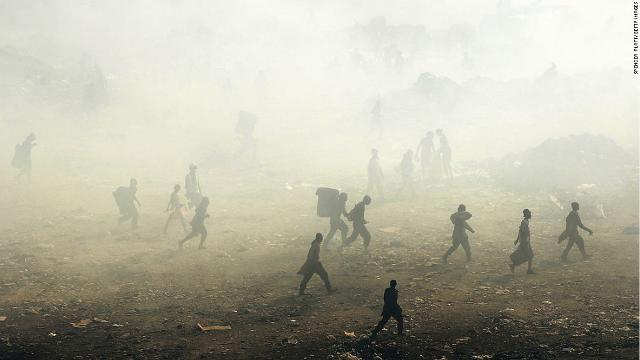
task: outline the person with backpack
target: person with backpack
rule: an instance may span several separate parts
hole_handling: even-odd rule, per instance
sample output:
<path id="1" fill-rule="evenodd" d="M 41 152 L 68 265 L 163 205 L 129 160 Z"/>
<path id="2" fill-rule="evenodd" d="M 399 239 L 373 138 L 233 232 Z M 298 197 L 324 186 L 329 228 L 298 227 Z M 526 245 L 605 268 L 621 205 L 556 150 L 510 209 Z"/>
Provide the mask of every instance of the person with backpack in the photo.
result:
<path id="1" fill-rule="evenodd" d="M 118 221 L 119 225 L 131 219 L 132 228 L 137 228 L 139 215 L 136 205 L 142 206 L 136 196 L 138 183 L 136 179 L 132 178 L 128 187 L 123 186 L 118 188 L 113 194 L 121 215 Z"/>

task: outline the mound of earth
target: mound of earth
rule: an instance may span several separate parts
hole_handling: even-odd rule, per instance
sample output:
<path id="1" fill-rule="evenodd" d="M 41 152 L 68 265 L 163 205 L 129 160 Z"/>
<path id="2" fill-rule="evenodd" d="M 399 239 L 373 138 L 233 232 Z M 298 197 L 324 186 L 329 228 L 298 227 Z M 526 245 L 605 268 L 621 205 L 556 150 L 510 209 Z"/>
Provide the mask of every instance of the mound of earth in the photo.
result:
<path id="1" fill-rule="evenodd" d="M 582 184 L 596 184 L 600 186 L 610 186 L 620 184 L 637 170 L 637 161 L 631 153 L 618 145 L 611 139 L 606 137 L 587 134 L 583 134 L 554 139 L 548 139 L 537 146 L 520 153 L 507 155 L 503 158 L 490 163 L 489 167 L 493 177 L 500 186 L 517 189 L 542 190 L 557 188 L 574 188 Z"/>

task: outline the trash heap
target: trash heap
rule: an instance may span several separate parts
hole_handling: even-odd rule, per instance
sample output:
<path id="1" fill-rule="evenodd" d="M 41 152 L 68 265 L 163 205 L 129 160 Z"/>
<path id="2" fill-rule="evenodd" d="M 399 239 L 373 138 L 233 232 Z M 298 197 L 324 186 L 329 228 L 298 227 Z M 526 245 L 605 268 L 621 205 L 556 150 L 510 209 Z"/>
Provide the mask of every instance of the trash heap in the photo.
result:
<path id="1" fill-rule="evenodd" d="M 537 146 L 520 153 L 508 155 L 501 159 L 489 161 L 488 166 L 490 172 L 497 185 L 514 190 L 527 190 L 531 191 L 575 188 L 581 184 L 595 184 L 599 186 L 610 186 L 621 185 L 637 171 L 637 160 L 631 152 L 619 146 L 612 140 L 606 137 L 587 134 L 583 134 L 554 139 L 548 139 Z"/>

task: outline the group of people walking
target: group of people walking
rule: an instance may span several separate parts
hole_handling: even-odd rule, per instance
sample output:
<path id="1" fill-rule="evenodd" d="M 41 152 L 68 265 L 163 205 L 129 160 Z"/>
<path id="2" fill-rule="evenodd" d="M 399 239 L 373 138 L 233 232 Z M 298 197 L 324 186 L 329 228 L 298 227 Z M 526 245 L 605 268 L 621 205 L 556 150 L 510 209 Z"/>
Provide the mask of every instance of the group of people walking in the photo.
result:
<path id="1" fill-rule="evenodd" d="M 410 149 L 405 152 L 397 168 L 401 178 L 401 184 L 397 192 L 396 197 L 400 197 L 403 192 L 407 192 L 409 196 L 415 196 L 414 179 L 414 160 L 420 164 L 423 182 L 436 182 L 442 179 L 453 179 L 453 173 L 451 165 L 452 151 L 447 138 L 442 129 L 437 129 L 435 133 L 438 138 L 439 147 L 436 150 L 434 138 L 434 134 L 431 130 L 426 133 L 425 137 L 421 139 L 416 149 L 415 153 Z M 380 163 L 379 152 L 377 149 L 372 149 L 368 165 L 368 185 L 365 193 L 371 194 L 375 193 L 380 200 L 384 200 L 385 195 L 383 186 L 384 176 Z"/>
<path id="2" fill-rule="evenodd" d="M 169 213 L 163 231 L 166 235 L 170 223 L 178 221 L 187 235 L 177 243 L 181 249 L 185 242 L 200 235 L 199 249 L 203 249 L 208 234 L 205 224 L 209 202 L 208 197 L 203 196 L 196 165 L 191 163 L 188 173 L 185 177 L 185 202 L 180 193 L 182 188 L 180 184 L 175 184 L 165 211 Z M 332 210 L 329 219 L 330 228 L 325 243 L 326 248 L 338 230 L 341 236 L 340 250 L 356 241 L 358 237 L 362 238 L 365 252 L 368 252 L 371 240 L 371 235 L 366 226 L 365 209 L 373 200 L 367 194 L 348 213 L 346 210 L 347 194 L 343 192 L 338 195 L 336 205 Z M 453 175 L 451 169 L 451 149 L 442 130 L 438 129 L 435 134 L 439 137 L 440 148 L 436 151 L 433 141 L 433 134 L 430 130 L 419 143 L 416 153 L 416 159 L 420 162 L 424 179 L 442 176 L 450 179 Z M 472 260 L 471 246 L 467 232 L 476 233 L 468 222 L 473 216 L 462 203 L 455 212 L 449 217 L 453 226 L 452 245 L 442 257 L 442 263 L 447 264 L 449 258 L 461 245 L 466 255 L 466 263 Z M 328 273 L 320 261 L 320 250 L 324 239 L 322 233 L 317 233 L 308 252 L 306 260 L 298 272 L 302 277 L 299 288 L 299 295 L 304 295 L 308 283 L 314 274 L 318 274 L 323 281 L 329 295 L 334 292 Z M 533 274 L 533 253 L 529 224 L 532 218 L 532 212 L 528 209 L 524 209 L 516 240 L 517 249 L 511 254 L 509 268 L 513 272 L 516 266 L 527 263 L 527 274 Z M 120 211 L 119 224 L 130 221 L 133 228 L 137 227 L 139 215 L 137 208 L 141 205 L 137 197 L 138 181 L 132 177 L 128 186 L 121 186 L 112 193 Z M 558 239 L 558 243 L 567 240 L 567 244 L 561 256 L 561 261 L 566 261 L 571 248 L 576 245 L 584 258 L 588 257 L 578 229 L 582 229 L 592 235 L 593 231 L 584 225 L 580 219 L 578 202 L 573 202 L 571 211 L 566 218 L 566 227 Z M 384 303 L 381 320 L 371 334 L 374 338 L 392 316 L 398 323 L 398 333 L 402 336 L 403 328 L 402 308 L 397 303 L 398 297 L 397 280 L 390 280 L 390 287 L 384 291 Z M 35 145 L 35 136 L 32 132 L 21 144 L 16 145 L 16 153 L 12 162 L 14 166 L 21 169 L 19 176 L 30 178 L 31 168 L 31 150 Z M 378 151 L 373 148 L 368 167 L 368 194 L 375 190 L 380 198 L 384 200 L 384 192 L 382 182 L 384 176 L 379 162 Z M 409 150 L 404 154 L 400 167 L 402 183 L 397 195 L 406 190 L 413 196 L 415 192 L 413 186 L 413 152 Z M 186 211 L 195 208 L 190 231 L 186 223 Z M 342 216 L 353 223 L 353 230 L 348 237 L 349 228 Z"/>
<path id="3" fill-rule="evenodd" d="M 201 190 L 199 178 L 197 171 L 197 165 L 191 164 L 189 168 L 189 172 L 185 177 L 185 188 L 186 202 L 180 194 L 182 188 L 180 184 L 175 184 L 165 211 L 169 213 L 162 233 L 166 234 L 171 223 L 176 221 L 180 223 L 186 235 L 178 244 L 179 248 L 182 248 L 185 242 L 195 237 L 200 236 L 200 241 L 199 248 L 203 249 L 208 233 L 205 224 L 205 219 L 210 216 L 207 212 L 209 204 L 209 198 L 203 195 Z M 137 227 L 139 217 L 137 207 L 141 205 L 136 196 L 138 187 L 138 183 L 136 179 L 131 179 L 129 186 L 123 186 L 116 189 L 113 194 L 120 211 L 120 216 L 117 223 L 121 224 L 130 220 L 133 228 Z M 186 222 L 186 211 L 195 207 L 194 215 L 191 221 L 191 230 L 188 229 Z"/>
<path id="4" fill-rule="evenodd" d="M 344 214 L 348 218 L 355 216 L 364 221 L 364 205 L 368 205 L 372 199 L 366 195 L 362 202 L 358 203 L 351 212 L 346 213 L 345 208 L 347 197 L 346 193 L 341 193 L 339 197 L 340 201 L 334 217 L 330 217 L 330 229 L 327 241 L 331 239 L 335 233 L 339 229 L 343 235 L 343 243 L 348 244 L 365 230 L 365 250 L 369 245 L 371 238 L 364 225 L 367 221 L 354 223 L 354 230 L 352 236 L 346 239 L 348 227 L 340 217 Z M 450 220 L 453 226 L 452 245 L 442 257 L 443 264 L 447 265 L 449 256 L 460 246 L 464 249 L 467 263 L 472 260 L 471 248 L 467 231 L 475 234 L 475 230 L 467 222 L 473 217 L 464 204 L 460 204 L 456 212 L 450 215 Z M 513 273 L 516 266 L 527 263 L 527 274 L 534 274 L 533 267 L 533 253 L 529 223 L 532 217 L 532 213 L 528 208 L 522 211 L 523 216 L 514 245 L 518 247 L 510 256 L 509 270 Z M 304 295 L 308 283 L 314 274 L 318 274 L 323 281 L 329 295 L 335 291 L 330 282 L 328 273 L 320 261 L 320 245 L 324 239 L 321 233 L 317 233 L 311 245 L 305 262 L 297 273 L 303 276 L 299 289 L 299 295 Z M 566 228 L 558 238 L 559 243 L 568 239 L 568 243 L 561 256 L 561 261 L 566 261 L 569 252 L 575 243 L 578 247 L 584 259 L 588 258 L 584 245 L 584 240 L 579 233 L 579 228 L 585 230 L 592 236 L 593 231 L 584 225 L 580 219 L 578 202 L 572 202 L 572 210 L 566 218 Z M 397 280 L 390 280 L 390 286 L 384 291 L 384 306 L 381 314 L 382 318 L 371 334 L 371 338 L 375 338 L 391 317 L 397 320 L 399 336 L 403 334 L 403 323 L 402 308 L 397 304 L 398 297 Z"/>

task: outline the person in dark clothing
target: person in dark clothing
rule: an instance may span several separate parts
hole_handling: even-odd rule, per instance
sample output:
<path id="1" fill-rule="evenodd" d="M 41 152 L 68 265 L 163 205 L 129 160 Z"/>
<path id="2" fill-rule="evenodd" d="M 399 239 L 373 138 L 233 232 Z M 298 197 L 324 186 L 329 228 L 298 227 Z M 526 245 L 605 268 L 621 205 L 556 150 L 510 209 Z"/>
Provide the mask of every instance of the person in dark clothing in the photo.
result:
<path id="1" fill-rule="evenodd" d="M 371 198 L 367 195 L 365 195 L 362 201 L 356 204 L 346 217 L 353 222 L 353 232 L 346 240 L 343 244 L 343 248 L 344 247 L 348 246 L 360 236 L 363 238 L 365 251 L 367 251 L 371 240 L 371 236 L 365 225 L 367 222 L 364 217 L 365 210 L 365 206 L 371 204 Z"/>
<path id="2" fill-rule="evenodd" d="M 433 157 L 435 153 L 435 149 L 433 139 L 434 135 L 432 131 L 428 131 L 425 136 L 420 142 L 417 147 L 416 152 L 416 161 L 419 161 L 421 165 L 422 173 L 423 180 L 427 180 L 431 176 L 430 171 L 432 167 Z"/>
<path id="3" fill-rule="evenodd" d="M 397 193 L 398 198 L 404 189 L 409 189 L 410 194 L 413 198 L 415 195 L 415 191 L 413 185 L 413 154 L 411 150 L 408 150 L 404 155 L 402 160 L 400 164 L 400 171 L 402 179 L 402 184 Z"/>
<path id="4" fill-rule="evenodd" d="M 317 233 L 315 238 L 311 244 L 306 261 L 296 274 L 303 275 L 299 288 L 299 294 L 300 296 L 304 295 L 304 292 L 309 281 L 314 274 L 318 274 L 323 281 L 326 289 L 329 294 L 333 293 L 335 291 L 332 287 L 327 273 L 320 261 L 320 244 L 322 243 L 323 237 L 321 233 Z"/>
<path id="5" fill-rule="evenodd" d="M 21 144 L 17 144 L 15 147 L 15 153 L 12 161 L 12 165 L 20 170 L 16 178 L 19 180 L 22 176 L 26 176 L 28 182 L 31 182 L 32 162 L 31 155 L 33 147 L 37 145 L 35 142 L 36 138 L 34 133 L 30 133 Z"/>
<path id="6" fill-rule="evenodd" d="M 403 336 L 403 323 L 402 308 L 397 304 L 398 296 L 398 291 L 396 288 L 397 283 L 396 280 L 391 280 L 389 288 L 385 289 L 384 296 L 384 306 L 381 314 L 382 318 L 373 331 L 370 338 L 375 338 L 377 335 L 383 328 L 392 316 L 397 321 L 398 335 Z"/>
<path id="7" fill-rule="evenodd" d="M 336 208 L 330 218 L 330 230 L 328 234 L 324 243 L 324 247 L 328 247 L 330 241 L 331 241 L 337 230 L 340 230 L 342 242 L 343 243 L 345 242 L 349 229 L 346 223 L 341 219 L 342 215 L 348 215 L 345 208 L 348 197 L 346 193 L 339 193 L 338 200 Z"/>
<path id="8" fill-rule="evenodd" d="M 383 183 L 382 185 L 384 176 L 379 162 L 378 151 L 379 150 L 373 149 L 371 151 L 371 157 L 368 164 L 368 182 L 367 193 L 371 194 L 375 187 L 375 189 L 380 199 L 384 199 Z"/>
<path id="9" fill-rule="evenodd" d="M 187 227 L 184 215 L 184 203 L 181 198 L 179 193 L 182 187 L 178 184 L 174 184 L 174 190 L 171 195 L 167 207 L 165 211 L 170 212 L 169 216 L 166 221 L 163 233 L 167 235 L 167 230 L 170 222 L 173 220 L 179 220 L 181 223 L 186 234 L 187 231 Z"/>
<path id="10" fill-rule="evenodd" d="M 472 216 L 472 214 L 466 211 L 466 206 L 462 204 L 458 206 L 458 211 L 450 216 L 450 220 L 454 226 L 452 237 L 453 242 L 452 245 L 444 255 L 442 259 L 444 264 L 447 264 L 448 258 L 461 244 L 466 254 L 466 262 L 471 262 L 471 251 L 466 230 L 468 230 L 475 234 L 475 232 L 467 222 Z"/>
<path id="11" fill-rule="evenodd" d="M 207 212 L 209 201 L 208 197 L 203 197 L 195 210 L 195 214 L 191 222 L 192 228 L 191 232 L 186 236 L 183 240 L 179 241 L 179 248 L 182 249 L 184 243 L 194 237 L 200 235 L 200 240 L 199 249 L 204 249 L 203 245 L 208 233 L 204 223 L 205 219 L 209 217 L 209 215 Z"/>
<path id="12" fill-rule="evenodd" d="M 119 208 L 121 216 L 118 220 L 119 225 L 129 220 L 130 220 L 133 228 L 137 227 L 139 215 L 136 205 L 141 206 L 141 205 L 136 196 L 138 183 L 136 179 L 132 178 L 130 181 L 129 187 L 120 187 L 113 193 Z"/>
<path id="13" fill-rule="evenodd" d="M 443 175 L 445 178 L 452 179 L 453 175 L 451 165 L 452 151 L 447 138 L 444 133 L 442 129 L 437 129 L 436 132 L 439 138 L 439 151 L 442 161 L 442 165 Z"/>
<path id="14" fill-rule="evenodd" d="M 561 256 L 561 261 L 566 261 L 569 252 L 574 244 L 577 245 L 584 259 L 589 257 L 586 253 L 584 244 L 584 240 L 580 235 L 578 231 L 578 227 L 586 231 L 591 235 L 593 235 L 593 231 L 587 227 L 582 223 L 578 212 L 579 210 L 579 205 L 576 201 L 571 204 L 572 210 L 566 218 L 566 227 L 564 232 L 560 236 L 558 241 L 559 243 L 568 238 L 568 243 Z"/>
<path id="15" fill-rule="evenodd" d="M 514 245 L 518 245 L 517 250 L 513 252 L 510 256 L 512 262 L 509 266 L 512 273 L 513 273 L 515 267 L 525 262 L 528 262 L 527 273 L 530 274 L 534 274 L 532 267 L 532 260 L 534 255 L 532 249 L 530 238 L 529 222 L 532 216 L 530 209 L 523 209 L 523 219 L 520 225 L 517 239 L 515 240 Z"/>

